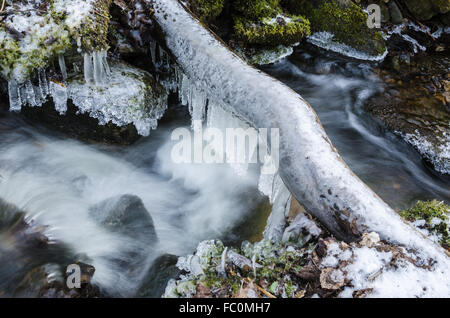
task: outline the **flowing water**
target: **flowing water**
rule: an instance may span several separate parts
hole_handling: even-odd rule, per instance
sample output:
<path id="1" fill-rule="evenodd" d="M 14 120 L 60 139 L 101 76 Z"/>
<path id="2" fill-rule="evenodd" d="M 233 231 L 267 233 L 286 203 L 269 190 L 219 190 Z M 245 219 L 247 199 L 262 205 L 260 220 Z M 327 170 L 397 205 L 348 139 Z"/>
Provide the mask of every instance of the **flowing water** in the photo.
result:
<path id="1" fill-rule="evenodd" d="M 263 68 L 262 69 L 285 83 L 301 95 L 310 103 L 317 113 L 330 139 L 352 170 L 380 196 L 395 209 L 403 209 L 408 207 L 418 200 L 435 199 L 450 201 L 449 177 L 438 175 L 425 165 L 417 153 L 397 137 L 387 131 L 368 114 L 363 111 L 364 104 L 372 94 L 383 90 L 382 84 L 372 72 L 369 64 L 352 61 L 333 56 L 323 57 L 316 57 L 305 51 L 298 50 L 287 59 Z"/>
<path id="2" fill-rule="evenodd" d="M 26 214 L 26 219 L 34 224 L 46 226 L 45 233 L 51 240 L 65 242 L 76 255 L 83 254 L 96 269 L 94 280 L 108 293 L 124 296 L 135 295 L 154 259 L 161 254 L 185 255 L 193 251 L 200 240 L 220 238 L 233 244 L 258 234 L 245 229 L 255 227 L 255 213 L 264 201 L 262 195 L 258 193 L 258 170 L 251 167 L 246 175 L 237 174 L 233 168 L 225 165 L 173 165 L 170 156 L 171 148 L 170 134 L 173 128 L 182 126 L 190 127 L 189 121 L 184 119 L 186 108 L 174 107 L 179 114 L 177 119 L 161 124 L 157 131 L 133 145 L 124 147 L 88 144 L 70 139 L 41 127 L 24 122 L 19 116 L 6 112 L 0 114 L 0 199 L 15 205 Z M 314 58 L 306 52 L 298 51 L 289 58 L 262 69 L 284 82 L 304 97 L 317 112 L 330 138 L 354 172 L 367 183 L 385 200 L 395 208 L 400 209 L 411 205 L 415 200 L 436 198 L 450 201 L 448 180 L 435 174 L 424 165 L 417 154 L 397 138 L 385 131 L 363 111 L 364 101 L 383 87 L 372 74 L 368 65 L 331 57 Z M 149 255 L 143 255 L 144 260 L 132 273 L 127 269 L 127 254 L 141 255 L 144 249 L 129 237 L 110 232 L 92 220 L 89 212 L 92 206 L 124 194 L 136 195 L 141 199 L 153 220 L 159 241 Z M 11 266 L 25 266 L 27 259 L 24 254 L 15 263 L 0 264 L 0 292 L 6 288 L 7 275 L 11 275 Z M 0 240 L 0 258 L 8 246 Z"/>

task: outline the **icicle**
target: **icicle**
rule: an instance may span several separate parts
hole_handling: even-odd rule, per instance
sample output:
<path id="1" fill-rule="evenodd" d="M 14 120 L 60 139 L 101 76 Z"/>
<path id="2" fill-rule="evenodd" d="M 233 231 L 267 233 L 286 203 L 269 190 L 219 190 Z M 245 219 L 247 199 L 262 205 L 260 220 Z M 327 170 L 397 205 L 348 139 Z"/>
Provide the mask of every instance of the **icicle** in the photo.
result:
<path id="1" fill-rule="evenodd" d="M 156 68 L 156 61 L 157 63 L 156 54 L 157 45 L 156 41 L 151 41 L 150 44 L 150 49 L 152 61 L 153 64 Z"/>
<path id="2" fill-rule="evenodd" d="M 107 57 L 107 51 L 103 51 L 101 52 L 102 60 L 103 68 L 104 68 L 106 76 L 109 77 L 111 74 L 111 70 L 108 64 Z M 107 78 L 104 79 L 107 80 Z"/>
<path id="3" fill-rule="evenodd" d="M 8 90 L 10 106 L 10 110 L 13 111 L 19 112 L 21 110 L 22 104 L 21 98 L 20 96 L 19 87 L 16 81 L 11 79 L 8 83 Z"/>
<path id="4" fill-rule="evenodd" d="M 84 75 L 85 81 L 88 85 L 89 84 L 93 83 L 94 79 L 93 70 L 92 56 L 86 53 L 84 53 Z"/>
<path id="5" fill-rule="evenodd" d="M 228 249 L 228 247 L 225 247 L 224 251 L 222 252 L 220 265 L 218 269 L 218 272 L 220 276 L 226 277 L 226 261 Z"/>
<path id="6" fill-rule="evenodd" d="M 49 87 L 47 79 L 45 70 L 41 69 L 39 71 L 38 69 L 38 74 L 39 86 L 41 94 L 41 99 L 44 100 L 45 100 L 49 93 Z"/>
<path id="7" fill-rule="evenodd" d="M 200 90 L 199 91 L 196 87 L 192 86 L 189 93 L 190 97 L 190 102 L 189 109 L 192 120 L 192 121 L 196 121 L 197 120 L 203 122 L 204 118 L 207 99 L 206 98 L 206 94 Z"/>
<path id="8" fill-rule="evenodd" d="M 34 107 L 38 105 L 36 101 L 35 94 L 35 92 L 33 88 L 33 83 L 32 85 L 31 80 L 27 80 L 24 87 L 26 98 L 26 102 L 29 106 Z"/>
<path id="9" fill-rule="evenodd" d="M 104 69 L 102 61 L 100 52 L 94 52 L 93 55 L 93 71 L 94 81 L 96 85 L 100 85 L 103 84 L 104 80 Z"/>
<path id="10" fill-rule="evenodd" d="M 289 191 L 284 184 L 279 175 L 276 175 L 273 182 L 273 186 L 271 198 L 272 208 L 272 212 L 269 217 L 266 227 L 264 231 L 264 238 L 274 241 L 277 241 L 281 239 L 286 225 L 286 219 L 289 213 L 291 199 L 291 195 Z"/>
<path id="11" fill-rule="evenodd" d="M 50 84 L 51 94 L 54 102 L 54 106 L 57 111 L 62 115 L 63 113 L 64 115 L 67 110 L 67 101 L 68 97 L 67 88 L 62 84 L 56 83 L 52 81 Z"/>
<path id="12" fill-rule="evenodd" d="M 59 65 L 63 79 L 64 80 L 68 79 L 67 78 L 67 71 L 64 57 L 61 53 L 59 56 L 58 54 L 58 59 Z"/>

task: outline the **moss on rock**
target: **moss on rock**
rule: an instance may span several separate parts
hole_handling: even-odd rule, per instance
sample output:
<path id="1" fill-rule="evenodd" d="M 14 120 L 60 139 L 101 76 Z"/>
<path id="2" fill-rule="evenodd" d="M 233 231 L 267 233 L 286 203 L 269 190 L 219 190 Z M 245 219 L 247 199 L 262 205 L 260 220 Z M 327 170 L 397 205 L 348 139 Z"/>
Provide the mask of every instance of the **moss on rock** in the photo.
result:
<path id="1" fill-rule="evenodd" d="M 291 45 L 300 41 L 306 36 L 310 34 L 310 26 L 309 21 L 300 15 L 284 15 L 279 5 L 279 0 L 273 0 L 265 1 L 261 0 L 253 1 L 243 0 L 239 0 L 235 2 L 234 8 L 236 12 L 234 19 L 234 29 L 236 36 L 247 44 L 255 46 L 270 47 L 275 47 L 279 45 Z"/>
<path id="2" fill-rule="evenodd" d="M 64 54 L 77 47 L 81 50 L 88 52 L 103 50 L 108 48 L 107 39 L 107 31 L 109 24 L 109 6 L 112 0 L 82 0 L 74 2 L 66 0 L 51 0 L 47 2 L 40 2 L 37 8 L 35 1 L 25 1 L 18 3 L 9 2 L 5 9 L 6 14 L 0 29 L 0 74 L 7 79 L 13 78 L 17 80 L 26 79 L 35 69 L 44 68 L 56 57 L 60 54 Z"/>
<path id="3" fill-rule="evenodd" d="M 224 7 L 225 0 L 189 0 L 190 9 L 203 21 L 208 22 L 213 20 L 217 18 L 221 14 Z"/>
<path id="4" fill-rule="evenodd" d="M 291 45 L 301 41 L 306 36 L 310 34 L 310 30 L 309 21 L 301 16 L 294 16 L 287 18 L 280 16 L 271 20 L 265 19 L 260 23 L 255 23 L 248 19 L 239 17 L 235 18 L 235 32 L 237 36 L 248 44 L 270 47 L 275 47 L 279 45 Z"/>
<path id="5" fill-rule="evenodd" d="M 418 201 L 414 207 L 403 211 L 400 214 L 403 218 L 415 224 L 418 228 L 427 230 L 432 236 L 436 236 L 439 242 L 444 248 L 449 249 L 450 247 L 450 241 L 449 222 L 450 206 L 436 200 L 431 201 Z"/>
<path id="6" fill-rule="evenodd" d="M 382 33 L 374 29 L 368 29 L 367 22 L 368 15 L 359 7 L 350 1 L 338 0 L 313 0 L 311 1 L 299 1 L 297 9 L 309 19 L 311 23 L 311 28 L 312 32 L 328 32 L 334 35 L 333 41 L 345 44 L 359 51 L 375 56 L 384 54 L 386 49 Z"/>
<path id="7" fill-rule="evenodd" d="M 278 14 L 280 10 L 279 7 L 279 0 L 236 0 L 234 3 L 234 9 L 238 12 L 244 17 L 248 19 L 257 20 L 266 17 L 274 16 Z"/>

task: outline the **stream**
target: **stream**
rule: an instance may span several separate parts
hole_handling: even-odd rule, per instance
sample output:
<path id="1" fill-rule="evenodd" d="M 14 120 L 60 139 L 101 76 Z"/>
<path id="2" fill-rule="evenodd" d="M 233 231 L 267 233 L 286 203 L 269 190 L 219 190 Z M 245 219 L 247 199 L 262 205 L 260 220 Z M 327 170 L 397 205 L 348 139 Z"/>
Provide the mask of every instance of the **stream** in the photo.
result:
<path id="1" fill-rule="evenodd" d="M 173 143 L 169 138 L 174 128 L 191 126 L 186 107 L 170 104 L 171 112 L 176 114 L 175 119 L 163 121 L 150 137 L 142 138 L 135 144 L 127 147 L 84 143 L 72 140 L 38 125 L 25 122 L 20 116 L 7 112 L 0 113 L 0 198 L 25 212 L 27 220 L 46 227 L 45 233 L 51 240 L 65 242 L 77 255 L 82 254 L 96 269 L 93 281 L 110 295 L 133 296 L 143 289 L 151 291 L 144 295 L 161 294 L 161 286 L 145 286 L 147 272 L 156 258 L 164 254 L 185 255 L 193 252 L 200 241 L 208 239 L 221 239 L 230 245 L 260 237 L 267 217 L 263 211 L 268 201 L 258 192 L 259 171 L 251 166 L 246 175 L 238 174 L 233 168 L 225 165 L 187 164 L 180 165 L 172 163 L 170 154 Z M 285 83 L 305 98 L 316 111 L 329 137 L 351 169 L 393 208 L 402 209 L 411 206 L 416 200 L 437 199 L 450 202 L 450 192 L 447 179 L 434 173 L 421 160 L 418 154 L 395 136 L 386 131 L 363 111 L 364 102 L 374 93 L 384 88 L 371 72 L 370 65 L 331 56 L 314 57 L 305 51 L 297 50 L 293 55 L 272 65 L 261 67 L 264 71 Z M 89 212 L 92 206 L 125 194 L 139 196 L 152 218 L 159 241 L 149 254 L 130 237 L 111 232 L 94 222 Z M 13 266 L 21 266 L 27 262 L 26 254 L 16 262 L 0 263 L 0 292 L 10 287 L 6 285 Z M 132 271 L 128 270 L 128 258 L 131 253 L 142 256 L 143 261 Z M 0 259 L 8 247 L 0 240 Z M 8 230 L 0 228 L 0 234 Z"/>

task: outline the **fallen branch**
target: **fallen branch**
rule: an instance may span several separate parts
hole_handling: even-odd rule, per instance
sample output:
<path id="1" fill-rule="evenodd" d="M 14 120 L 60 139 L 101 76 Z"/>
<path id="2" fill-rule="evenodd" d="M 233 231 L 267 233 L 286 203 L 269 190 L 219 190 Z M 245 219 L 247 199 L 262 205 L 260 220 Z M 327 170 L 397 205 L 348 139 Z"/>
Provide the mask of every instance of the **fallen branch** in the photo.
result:
<path id="1" fill-rule="evenodd" d="M 379 233 L 382 239 L 405 246 L 419 253 L 424 260 L 432 258 L 439 262 L 449 270 L 450 263 L 442 248 L 423 236 L 403 221 L 399 215 L 391 208 L 351 171 L 332 144 L 312 107 L 299 95 L 284 84 L 246 63 L 194 17 L 179 0 L 154 0 L 155 19 L 165 36 L 165 43 L 186 75 L 207 93 L 208 97 L 230 106 L 233 112 L 256 128 L 279 128 L 280 136 L 280 166 L 279 173 L 284 183 L 292 194 L 305 208 L 308 212 L 316 217 L 338 238 L 348 241 L 355 240 L 360 232 L 371 231 Z"/>

